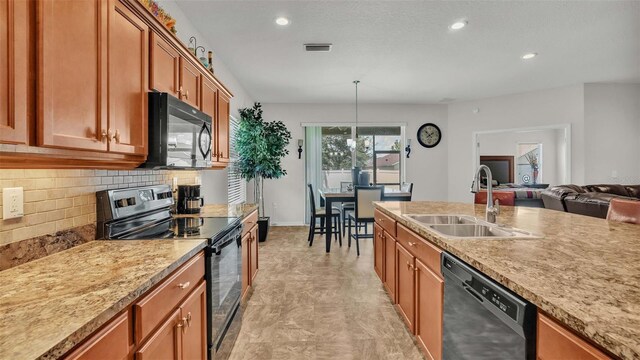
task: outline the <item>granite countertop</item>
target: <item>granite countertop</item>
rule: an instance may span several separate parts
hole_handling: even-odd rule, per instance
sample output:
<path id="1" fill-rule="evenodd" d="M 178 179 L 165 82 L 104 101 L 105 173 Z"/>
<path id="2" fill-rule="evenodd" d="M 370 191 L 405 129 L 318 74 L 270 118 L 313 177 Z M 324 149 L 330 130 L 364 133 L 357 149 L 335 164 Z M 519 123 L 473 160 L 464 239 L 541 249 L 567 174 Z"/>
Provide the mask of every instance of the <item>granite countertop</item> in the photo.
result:
<path id="1" fill-rule="evenodd" d="M 12 359 L 59 358 L 140 296 L 205 247 L 207 240 L 121 240 L 115 241 L 97 240 L 0 272 L 0 359 Z"/>
<path id="2" fill-rule="evenodd" d="M 235 217 L 244 218 L 250 214 L 258 208 L 256 204 L 245 204 L 238 207 L 236 205 L 222 204 L 210 204 L 203 207 L 200 213 L 196 214 L 174 214 L 173 217 Z"/>
<path id="3" fill-rule="evenodd" d="M 543 235 L 536 239 L 500 240 L 474 239 L 446 239 L 419 223 L 402 215 L 411 214 L 467 214 L 484 220 L 485 205 L 438 202 L 386 202 L 375 204 L 377 208 L 423 236 L 429 241 L 460 258 L 536 305 L 542 310 L 615 355 L 625 359 L 640 359 L 640 226 L 608 221 L 601 219 L 544 209 L 502 206 L 496 223 L 515 227 Z"/>

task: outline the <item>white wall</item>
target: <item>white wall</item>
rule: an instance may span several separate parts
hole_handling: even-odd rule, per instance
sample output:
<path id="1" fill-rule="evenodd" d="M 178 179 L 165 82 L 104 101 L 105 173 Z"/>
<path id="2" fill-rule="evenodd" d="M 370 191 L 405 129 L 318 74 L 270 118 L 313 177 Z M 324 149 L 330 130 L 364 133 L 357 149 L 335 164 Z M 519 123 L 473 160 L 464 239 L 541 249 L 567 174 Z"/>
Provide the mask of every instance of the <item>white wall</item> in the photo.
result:
<path id="1" fill-rule="evenodd" d="M 406 162 L 406 181 L 414 183 L 413 200 L 447 200 L 447 146 L 450 136 L 447 130 L 447 105 L 408 105 L 362 104 L 359 107 L 359 120 L 363 123 L 378 123 L 391 125 L 401 123 L 407 123 L 406 133 L 408 138 L 412 138 L 412 149 L 411 156 Z M 288 172 L 287 176 L 276 180 L 266 180 L 264 195 L 266 212 L 275 224 L 300 224 L 304 223 L 305 203 L 305 176 L 304 155 L 299 161 L 297 150 L 297 139 L 304 139 L 304 130 L 300 123 L 352 123 L 355 118 L 355 109 L 353 104 L 264 104 L 264 117 L 266 121 L 281 120 L 292 133 L 292 140 L 289 149 L 290 153 L 283 161 L 283 166 Z M 426 122 L 433 122 L 441 128 L 443 135 L 441 143 L 433 149 L 422 148 L 415 139 L 418 127 Z M 277 207 L 272 207 L 275 201 Z"/>
<path id="2" fill-rule="evenodd" d="M 234 95 L 230 102 L 230 115 L 239 120 L 238 108 L 251 107 L 254 101 L 253 97 L 249 94 L 221 60 L 215 56 L 216 52 L 207 42 L 205 36 L 196 29 L 190 22 L 188 18 L 181 10 L 176 0 L 158 0 L 159 5 L 169 13 L 176 21 L 177 36 L 184 44 L 188 45 L 190 36 L 195 36 L 198 41 L 198 45 L 204 46 L 207 51 L 211 49 L 214 53 L 213 65 L 214 63 L 214 73 L 217 79 L 221 81 Z M 224 170 L 210 170 L 202 171 L 202 194 L 207 204 L 222 203 L 227 203 L 228 198 L 227 193 L 227 178 L 228 172 L 225 168 Z"/>
<path id="3" fill-rule="evenodd" d="M 587 160 L 585 164 L 585 182 L 590 184 L 601 183 L 611 183 L 636 184 L 640 183 L 640 84 L 585 84 L 585 156 Z"/>
<path id="4" fill-rule="evenodd" d="M 514 176 L 517 176 L 517 147 L 518 143 L 542 143 L 542 159 L 541 178 L 540 183 L 547 183 L 553 185 L 559 184 L 558 167 L 559 158 L 564 158 L 564 153 L 560 153 L 558 148 L 558 135 L 563 136 L 565 130 L 551 129 L 531 131 L 522 132 L 520 131 L 511 131 L 495 133 L 479 134 L 478 140 L 480 144 L 479 151 L 479 156 L 504 155 L 514 156 Z M 519 183 L 520 179 L 514 179 L 514 182 Z"/>
<path id="5" fill-rule="evenodd" d="M 448 172 L 448 201 L 473 202 L 473 197 L 468 190 L 473 176 L 473 144 L 472 133 L 477 131 L 519 128 L 568 123 L 572 124 L 572 163 L 571 170 L 573 183 L 584 183 L 584 85 L 577 85 L 568 87 L 498 97 L 473 101 L 450 104 L 448 110 L 448 159 L 449 163 Z"/>

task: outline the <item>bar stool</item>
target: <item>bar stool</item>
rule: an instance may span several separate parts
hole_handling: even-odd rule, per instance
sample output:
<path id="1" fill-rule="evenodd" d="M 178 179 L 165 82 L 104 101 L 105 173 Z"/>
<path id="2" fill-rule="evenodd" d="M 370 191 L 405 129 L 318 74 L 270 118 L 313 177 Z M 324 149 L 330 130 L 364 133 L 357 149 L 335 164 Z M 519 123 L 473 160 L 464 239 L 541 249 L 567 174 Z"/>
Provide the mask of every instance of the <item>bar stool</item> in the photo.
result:
<path id="1" fill-rule="evenodd" d="M 380 201 L 382 198 L 384 190 L 383 186 L 355 186 L 355 212 L 349 215 L 349 219 L 355 223 L 355 233 L 351 234 L 351 227 L 349 227 L 349 239 L 348 244 L 351 245 L 351 238 L 353 237 L 356 243 L 357 255 L 360 256 L 359 245 L 359 238 L 373 238 L 373 234 L 360 234 L 359 230 L 362 225 L 366 226 L 370 223 L 374 223 L 374 212 L 375 208 L 373 204 L 374 201 Z"/>
<path id="2" fill-rule="evenodd" d="M 308 184 L 310 204 L 311 213 L 309 233 L 308 238 L 309 246 L 312 246 L 314 235 L 323 235 L 325 232 L 325 222 L 327 218 L 327 214 L 325 208 L 316 208 L 315 201 L 315 195 L 313 189 L 312 184 Z M 332 227 L 331 231 L 335 238 L 335 239 L 339 239 L 340 246 L 342 246 L 342 232 L 340 231 L 341 227 L 341 214 L 340 209 L 336 207 L 332 207 Z M 318 228 L 316 220 L 320 218 L 320 225 Z"/>

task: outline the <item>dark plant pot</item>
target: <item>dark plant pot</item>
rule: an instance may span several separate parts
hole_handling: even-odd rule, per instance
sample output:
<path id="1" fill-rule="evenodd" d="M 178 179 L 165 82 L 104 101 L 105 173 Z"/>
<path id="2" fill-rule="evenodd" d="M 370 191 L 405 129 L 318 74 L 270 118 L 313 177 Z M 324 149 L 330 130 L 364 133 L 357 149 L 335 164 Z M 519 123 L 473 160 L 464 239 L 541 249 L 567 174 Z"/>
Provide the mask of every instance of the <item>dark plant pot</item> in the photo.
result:
<path id="1" fill-rule="evenodd" d="M 268 232 L 270 224 L 270 217 L 263 217 L 258 219 L 259 242 L 265 242 L 267 239 Z"/>

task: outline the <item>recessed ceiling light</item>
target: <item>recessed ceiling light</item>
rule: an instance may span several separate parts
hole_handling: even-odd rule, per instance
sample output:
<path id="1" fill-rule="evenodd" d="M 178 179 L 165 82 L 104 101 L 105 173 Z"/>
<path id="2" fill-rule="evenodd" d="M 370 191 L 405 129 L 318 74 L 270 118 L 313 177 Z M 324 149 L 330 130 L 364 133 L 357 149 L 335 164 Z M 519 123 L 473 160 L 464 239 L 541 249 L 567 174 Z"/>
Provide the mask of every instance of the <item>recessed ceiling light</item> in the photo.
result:
<path id="1" fill-rule="evenodd" d="M 285 26 L 289 24 L 291 22 L 285 17 L 279 17 L 275 20 L 276 24 L 277 24 L 281 26 Z"/>
<path id="2" fill-rule="evenodd" d="M 528 53 L 524 55 L 523 54 L 522 59 L 527 60 L 531 59 L 537 56 L 539 54 L 535 53 Z"/>
<path id="3" fill-rule="evenodd" d="M 469 23 L 466 21 L 458 21 L 450 25 L 450 29 L 454 30 L 458 30 L 463 28 Z"/>

